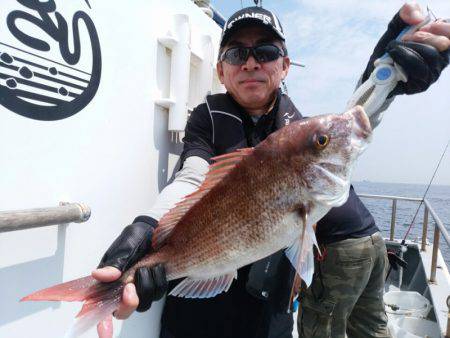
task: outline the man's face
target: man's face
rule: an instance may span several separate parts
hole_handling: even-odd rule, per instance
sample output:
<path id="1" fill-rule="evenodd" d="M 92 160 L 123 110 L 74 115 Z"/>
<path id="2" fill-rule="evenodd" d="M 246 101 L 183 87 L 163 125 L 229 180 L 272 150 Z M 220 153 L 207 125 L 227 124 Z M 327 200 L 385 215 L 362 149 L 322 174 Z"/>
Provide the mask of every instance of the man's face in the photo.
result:
<path id="1" fill-rule="evenodd" d="M 246 63 L 242 65 L 230 65 L 226 61 L 218 62 L 217 69 L 219 78 L 227 90 L 242 107 L 249 109 L 260 109 L 268 106 L 273 100 L 282 79 L 284 79 L 288 73 L 290 62 L 288 57 L 281 57 L 273 61 L 262 63 L 258 63 L 251 53 Z M 223 50 L 225 51 L 232 47 L 241 46 L 250 47 L 259 45 L 265 43 L 270 43 L 276 45 L 281 49 L 282 43 L 274 39 L 273 35 L 261 26 L 254 26 L 252 27 L 244 27 L 230 37 L 229 41 Z"/>

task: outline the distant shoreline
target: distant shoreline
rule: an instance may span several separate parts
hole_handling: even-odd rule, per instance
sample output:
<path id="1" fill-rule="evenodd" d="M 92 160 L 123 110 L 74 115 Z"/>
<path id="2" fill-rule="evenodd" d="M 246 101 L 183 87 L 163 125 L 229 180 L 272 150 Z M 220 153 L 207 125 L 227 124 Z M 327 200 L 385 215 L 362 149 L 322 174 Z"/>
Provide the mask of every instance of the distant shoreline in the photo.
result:
<path id="1" fill-rule="evenodd" d="M 408 185 L 421 186 L 425 187 L 429 184 L 427 183 L 415 183 L 395 182 L 384 182 L 365 180 L 361 180 L 363 181 L 352 181 L 352 183 L 359 184 L 384 184 L 403 185 Z M 433 182 L 431 186 L 443 187 L 450 188 L 450 184 L 435 184 Z"/>

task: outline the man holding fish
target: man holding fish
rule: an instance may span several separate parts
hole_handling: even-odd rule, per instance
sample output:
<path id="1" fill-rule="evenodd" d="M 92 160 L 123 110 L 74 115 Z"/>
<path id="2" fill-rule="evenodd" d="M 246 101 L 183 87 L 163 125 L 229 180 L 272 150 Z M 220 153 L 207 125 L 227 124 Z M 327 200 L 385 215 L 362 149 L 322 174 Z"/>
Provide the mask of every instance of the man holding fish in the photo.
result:
<path id="1" fill-rule="evenodd" d="M 288 75 L 289 63 L 281 24 L 273 13 L 256 7 L 239 10 L 226 23 L 222 36 L 217 71 L 229 94 L 216 98 L 211 96 L 193 112 L 186 129 L 185 146 L 181 159 L 182 169 L 177 175 L 174 183 L 163 191 L 149 217 L 140 217 L 118 238 L 140 236 L 128 233 L 130 227 L 144 227 L 147 239 L 160 217 L 177 201 L 198 186 L 212 157 L 245 147 L 254 146 L 283 125 L 301 117 L 289 98 L 279 93 L 280 82 Z M 311 286 L 302 299 L 298 324 L 300 337 L 344 337 L 346 331 L 350 337 L 388 337 L 382 297 L 386 265 L 386 248 L 372 217 L 351 188 L 347 203 L 333 209 L 317 224 L 317 236 L 322 248 L 327 248 L 327 256 L 316 262 L 316 272 Z M 285 258 L 276 254 L 274 259 L 265 259 L 239 270 L 238 277 L 229 291 L 207 299 L 192 299 L 167 297 L 163 315 L 161 337 L 290 337 L 292 330 L 292 317 L 274 304 L 282 302 L 290 292 L 293 273 Z M 406 4 L 392 22 L 377 46 L 362 79 L 367 79 L 373 69 L 372 63 L 386 51 L 405 69 L 410 80 L 406 83 L 398 83 L 393 94 L 410 94 L 426 90 L 438 77 L 448 62 L 448 55 L 441 53 L 449 49 L 450 24 L 442 22 L 429 24 L 413 35 L 404 37 L 404 43 L 390 43 L 406 25 L 416 25 L 425 18 L 417 4 Z M 161 266 L 151 269 L 143 268 L 136 273 L 143 276 L 137 284 L 137 295 L 132 283 L 125 290 L 122 306 L 114 313 L 117 318 L 127 318 L 139 304 L 138 310 L 146 310 L 154 299 L 158 299 L 165 293 L 164 270 Z M 94 277 L 106 281 L 119 277 L 122 265 L 117 263 L 124 254 L 119 249 L 135 253 L 134 247 L 118 243 L 110 248 L 100 266 L 115 265 L 119 270 L 109 267 L 94 272 Z M 271 277 L 257 271 L 262 261 L 265 266 L 276 265 L 278 270 L 272 277 L 278 285 L 267 286 L 262 279 L 259 288 L 251 285 L 252 268 L 261 279 Z M 126 258 L 138 261 L 141 255 Z M 228 134 L 243 134 L 234 139 Z M 261 296 L 265 289 L 268 297 Z"/>
<path id="2" fill-rule="evenodd" d="M 161 338 L 292 337 L 293 319 L 289 309 L 296 271 L 309 286 L 302 296 L 298 322 L 300 337 L 380 337 L 389 337 L 382 298 L 387 259 L 385 245 L 372 216 L 357 196 L 349 182 L 352 164 L 370 139 L 371 131 L 379 121 L 380 112 L 388 106 L 394 95 L 422 92 L 437 80 L 448 61 L 448 49 L 450 45 L 450 23 L 436 21 L 405 37 L 402 41 L 392 42 L 406 26 L 419 24 L 425 18 L 417 4 L 406 4 L 394 18 L 375 49 L 361 80 L 365 82 L 374 68 L 373 63 L 387 51 L 408 77 L 408 82 L 399 82 L 382 108 L 368 118 L 359 106 L 341 115 L 304 119 L 288 97 L 279 91 L 280 83 L 288 74 L 290 64 L 281 23 L 273 13 L 260 7 L 245 8 L 232 15 L 225 25 L 221 38 L 217 72 L 228 93 L 207 96 L 205 102 L 194 109 L 187 124 L 180 169 L 173 182 L 163 190 L 149 213 L 136 218 L 110 246 L 92 276 L 103 284 L 88 277 L 24 298 L 28 300 L 47 299 L 86 300 L 79 318 L 89 318 L 89 325 L 102 319 L 98 326 L 99 336 L 112 337 L 111 319 L 103 320 L 105 314 L 88 317 L 94 308 L 102 306 L 119 319 L 125 319 L 135 311 L 144 311 L 168 292 L 161 323 Z M 64 298 L 60 296 L 68 287 L 78 295 Z M 312 247 L 315 242 L 314 223 L 319 246 L 314 259 Z"/>

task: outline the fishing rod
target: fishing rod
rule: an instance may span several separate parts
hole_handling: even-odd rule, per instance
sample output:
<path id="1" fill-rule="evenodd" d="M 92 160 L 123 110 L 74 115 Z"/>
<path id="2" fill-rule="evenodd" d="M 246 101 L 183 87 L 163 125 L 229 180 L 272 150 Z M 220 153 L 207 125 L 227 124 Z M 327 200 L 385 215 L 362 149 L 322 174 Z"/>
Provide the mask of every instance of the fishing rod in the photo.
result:
<path id="1" fill-rule="evenodd" d="M 449 139 L 436 167 L 429 183 L 425 191 L 418 207 L 410 225 L 409 226 L 405 235 L 401 243 L 402 246 L 405 245 L 406 238 L 407 238 L 414 224 L 415 220 L 427 194 L 436 175 L 438 169 L 450 143 L 450 139 Z"/>

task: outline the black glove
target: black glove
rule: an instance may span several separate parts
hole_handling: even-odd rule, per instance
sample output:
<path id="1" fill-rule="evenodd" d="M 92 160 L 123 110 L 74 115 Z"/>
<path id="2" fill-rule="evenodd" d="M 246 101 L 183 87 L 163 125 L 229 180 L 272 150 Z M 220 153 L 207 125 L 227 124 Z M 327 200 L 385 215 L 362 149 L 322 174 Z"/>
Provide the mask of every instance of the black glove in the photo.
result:
<path id="1" fill-rule="evenodd" d="M 159 224 L 156 220 L 147 216 L 140 216 L 135 219 L 133 223 L 125 228 L 119 236 L 108 249 L 102 258 L 98 267 L 113 266 L 124 272 L 147 254 L 152 252 L 151 240 L 154 229 Z M 138 312 L 143 312 L 149 309 L 153 301 L 158 300 L 163 297 L 167 290 L 167 283 L 164 266 L 160 264 L 151 268 L 144 267 L 136 270 L 134 282 L 139 300 Z"/>
<path id="2" fill-rule="evenodd" d="M 438 79 L 442 71 L 449 64 L 449 51 L 440 52 L 432 46 L 420 43 L 395 41 L 400 32 L 408 25 L 401 19 L 398 12 L 388 25 L 388 28 L 376 46 L 370 59 L 362 78 L 362 83 L 367 80 L 374 69 L 374 61 L 380 57 L 387 51 L 394 62 L 401 66 L 405 72 L 408 78 L 407 83 L 400 81 L 388 97 L 401 94 L 412 94 L 425 91 L 428 87 Z"/>

